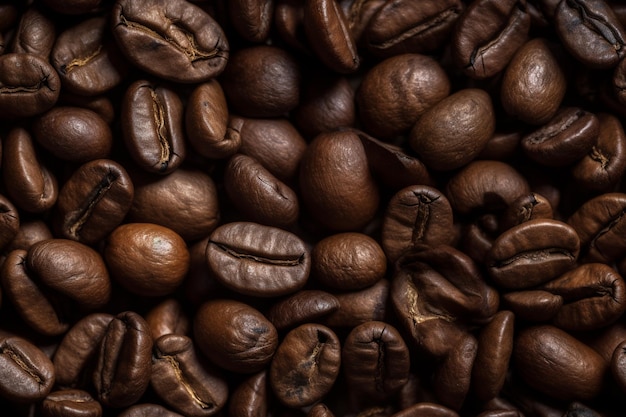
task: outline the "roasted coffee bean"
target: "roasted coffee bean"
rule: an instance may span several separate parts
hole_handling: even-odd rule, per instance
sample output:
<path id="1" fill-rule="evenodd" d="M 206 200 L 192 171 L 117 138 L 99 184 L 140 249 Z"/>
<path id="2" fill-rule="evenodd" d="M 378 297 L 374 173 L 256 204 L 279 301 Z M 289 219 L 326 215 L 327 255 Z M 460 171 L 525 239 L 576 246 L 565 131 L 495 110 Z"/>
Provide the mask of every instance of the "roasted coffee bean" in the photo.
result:
<path id="1" fill-rule="evenodd" d="M 45 59 L 32 54 L 16 53 L 0 54 L 0 111 L 2 118 L 27 117 L 38 115 L 50 109 L 58 100 L 61 87 L 59 76 L 51 65 Z"/>
<path id="2" fill-rule="evenodd" d="M 509 363 L 513 348 L 514 324 L 514 313 L 502 310 L 494 315 L 492 321 L 485 326 L 481 331 L 478 337 L 478 345 L 475 360 L 472 369 L 472 386 L 478 398 L 482 401 L 488 401 L 498 396 L 504 385 Z"/>
<path id="3" fill-rule="evenodd" d="M 499 221 L 500 230 L 504 231 L 530 220 L 539 219 L 552 219 L 554 215 L 552 207 L 550 203 L 546 198 L 535 192 L 521 196 L 510 204 L 502 215 Z"/>
<path id="4" fill-rule="evenodd" d="M 297 195 L 291 188 L 275 177 L 258 162 L 254 158 L 241 154 L 237 154 L 230 158 L 225 169 L 224 180 L 224 187 L 230 199 L 236 208 L 252 221 L 271 226 L 282 228 L 288 228 L 296 223 L 299 213 L 299 205 Z"/>
<path id="5" fill-rule="evenodd" d="M 156 404 L 139 404 L 131 406 L 117 416 L 120 417 L 183 417 L 182 415 L 172 411 L 160 405 Z"/>
<path id="6" fill-rule="evenodd" d="M 300 52 L 310 53 L 304 30 L 303 20 L 304 14 L 304 3 L 298 0 L 276 0 L 274 19 L 274 25 L 279 38 L 288 46 Z"/>
<path id="7" fill-rule="evenodd" d="M 274 8 L 274 0 L 235 0 L 228 3 L 228 8 L 233 26 L 242 37 L 248 41 L 258 43 L 266 41 L 269 35 L 271 27 Z"/>
<path id="8" fill-rule="evenodd" d="M 169 298 L 160 303 L 153 308 L 144 316 L 154 340 L 158 339 L 162 336 L 171 334 L 182 335 L 184 336 L 188 334 L 190 329 L 190 322 L 180 302 L 174 298 Z"/>
<path id="9" fill-rule="evenodd" d="M 430 402 L 422 402 L 411 406 L 392 415 L 392 417 L 457 417 L 460 415 L 458 413 L 442 405 L 436 403 Z"/>
<path id="10" fill-rule="evenodd" d="M 113 140 L 111 129 L 99 115 L 93 111 L 77 107 L 56 107 L 37 118 L 33 126 L 33 133 L 36 140 L 43 148 L 59 159 L 76 163 L 85 163 L 97 159 L 108 158 L 111 151 Z"/>
<path id="11" fill-rule="evenodd" d="M 487 262 L 489 274 L 494 282 L 499 286 L 506 289 L 527 289 L 544 283 L 556 277 L 574 267 L 577 260 L 580 248 L 579 238 L 574 229 L 563 222 L 546 219 L 538 219 L 525 222 L 508 230 L 498 237 L 489 253 Z"/>
<path id="12" fill-rule="evenodd" d="M 63 88 L 73 93 L 86 96 L 92 96 L 105 93 L 121 83 L 128 72 L 128 64 L 123 59 L 108 31 L 108 19 L 104 17 L 95 17 L 83 21 L 59 34 L 51 54 L 51 62 L 59 74 Z M 81 39 L 80 43 L 75 42 L 76 39 Z"/>
<path id="13" fill-rule="evenodd" d="M 231 111 L 246 117 L 282 117 L 297 106 L 300 95 L 299 87 L 301 78 L 299 63 L 288 51 L 272 46 L 262 45 L 241 49 L 232 54 L 227 67 L 221 79 L 221 84 L 224 90 Z"/>
<path id="14" fill-rule="evenodd" d="M 509 0 L 505 1 L 481 0 L 473 2 L 460 16 L 454 30 L 451 42 L 453 56 L 457 66 L 469 77 L 480 79 L 491 77 L 503 70 L 507 65 L 515 53 L 526 41 L 530 26 L 530 15 L 526 12 L 526 0 Z"/>
<path id="15" fill-rule="evenodd" d="M 355 98 L 360 120 L 367 132 L 380 139 L 387 140 L 392 140 L 398 135 L 408 132 L 419 118 L 431 108 L 450 94 L 450 81 L 445 71 L 437 61 L 429 56 L 418 54 L 402 54 L 387 59 L 379 63 L 366 73 L 356 92 Z M 410 96 L 404 93 L 411 90 Z"/>
<path id="16" fill-rule="evenodd" d="M 541 38 L 536 38 L 527 42 L 517 50 L 503 74 L 500 98 L 505 111 L 510 115 L 517 118 L 526 123 L 534 125 L 542 125 L 553 118 L 561 105 L 567 86 L 565 75 L 555 54 L 551 51 L 550 46 L 546 40 Z"/>
<path id="17" fill-rule="evenodd" d="M 370 321 L 384 321 L 387 313 L 387 302 L 389 294 L 389 281 L 382 279 L 372 286 L 358 291 L 342 292 L 333 293 L 339 304 L 339 308 L 335 311 L 325 316 L 322 321 L 326 325 L 333 328 L 352 328 L 360 324 Z"/>
<path id="18" fill-rule="evenodd" d="M 596 263 L 585 264 L 565 273 L 559 277 L 543 286 L 542 289 L 562 297 L 563 304 L 552 320 L 553 324 L 560 328 L 571 331 L 581 331 L 597 329 L 611 324 L 621 317 L 626 309 L 626 285 L 622 277 L 609 265 Z"/>
<path id="19" fill-rule="evenodd" d="M 235 417 L 261 417 L 266 416 L 269 406 L 268 402 L 269 392 L 267 377 L 267 371 L 264 370 L 247 378 L 238 385 L 233 391 L 230 396 L 228 411 L 228 415 Z"/>
<path id="20" fill-rule="evenodd" d="M 95 96 L 82 96 L 70 93 L 63 90 L 59 98 L 58 104 L 62 106 L 79 107 L 83 107 L 89 110 L 96 112 L 107 124 L 112 125 L 115 120 L 116 114 L 116 110 L 111 99 L 105 95 Z"/>
<path id="21" fill-rule="evenodd" d="M 311 408 L 307 414 L 307 417 L 334 417 L 334 415 L 326 405 L 322 403 L 318 403 L 312 407 Z"/>
<path id="22" fill-rule="evenodd" d="M 600 0 L 569 0 L 560 2 L 555 11 L 554 20 L 556 32 L 564 46 L 577 60 L 593 68 L 607 68 L 614 67 L 624 55 L 626 44 L 626 33 L 607 2 Z"/>
<path id="23" fill-rule="evenodd" d="M 379 399 L 385 399 L 396 393 L 408 380 L 410 365 L 409 350 L 399 332 L 392 326 L 387 323 L 376 321 L 364 323 L 354 328 L 347 337 L 342 347 L 342 368 L 349 385 L 361 394 Z"/>
<path id="24" fill-rule="evenodd" d="M 524 329 L 516 336 L 513 354 L 513 358 L 516 370 L 524 381 L 533 388 L 551 397 L 563 400 L 573 400 L 577 399 L 586 400 L 594 398 L 603 387 L 603 378 L 608 366 L 600 355 L 564 331 L 552 326 L 537 326 Z"/>
<path id="25" fill-rule="evenodd" d="M 352 131 L 336 131 L 336 132 L 320 134 L 310 143 L 303 156 L 300 171 L 300 186 L 302 201 L 316 221 L 324 227 L 337 231 L 348 231 L 362 229 L 374 216 L 379 204 L 379 189 L 370 173 L 364 149 L 358 136 Z"/>
<path id="26" fill-rule="evenodd" d="M 198 240 L 209 235 L 218 225 L 220 217 L 216 185 L 213 179 L 206 173 L 196 169 L 180 168 L 167 175 L 157 177 L 136 171 L 129 172 L 134 186 L 134 197 L 128 216 L 128 221 L 140 223 L 153 223 L 169 228 L 188 241 Z M 175 212 L 177 216 L 171 216 Z"/>
<path id="27" fill-rule="evenodd" d="M 111 160 L 99 159 L 87 163 L 79 167 L 63 185 L 55 209 L 55 218 L 53 222 L 54 229 L 59 236 L 89 244 L 93 244 L 103 239 L 123 221 L 131 206 L 134 193 L 134 187 L 128 174 L 122 166 Z"/>
<path id="28" fill-rule="evenodd" d="M 185 241 L 179 235 L 170 229 L 159 225 L 148 223 L 125 223 L 114 229 L 106 239 L 104 251 L 104 257 L 114 279 L 125 288 L 135 294 L 146 296 L 161 296 L 170 294 L 181 284 L 189 269 L 190 257 Z"/>
<path id="29" fill-rule="evenodd" d="M 563 297 L 544 290 L 526 290 L 520 291 L 508 292 L 502 296 L 503 304 L 515 314 L 519 319 L 535 322 L 546 322 L 552 319 L 561 308 L 564 302 Z"/>
<path id="30" fill-rule="evenodd" d="M 433 376 L 434 392 L 440 402 L 445 406 L 455 410 L 460 410 L 470 389 L 472 369 L 477 352 L 477 340 L 471 335 L 465 335 L 457 345 L 453 346 L 447 356 L 438 367 L 435 371 Z"/>
<path id="31" fill-rule="evenodd" d="M 11 50 L 15 53 L 25 53 L 39 56 L 47 61 L 54 45 L 56 36 L 55 24 L 40 7 L 31 5 L 22 15 L 18 26 L 14 35 L 13 44 Z"/>
<path id="32" fill-rule="evenodd" d="M 224 93 L 217 80 L 210 80 L 197 86 L 190 95 L 185 112 L 185 128 L 189 142 L 193 149 L 203 156 L 210 158 L 225 158 L 235 153 L 241 145 L 241 136 L 238 131 L 236 123 L 229 124 L 229 114 Z M 230 131 L 235 128 L 235 132 Z"/>
<path id="33" fill-rule="evenodd" d="M 33 140 L 29 132 L 23 128 L 16 127 L 9 132 L 2 144 L 2 174 L 7 194 L 12 202 L 27 212 L 40 213 L 49 209 L 56 203 L 58 195 L 58 184 L 55 176 L 51 170 L 41 162 Z"/>
<path id="34" fill-rule="evenodd" d="M 121 119 L 126 147 L 134 160 L 141 168 L 153 173 L 167 174 L 178 168 L 184 159 L 186 153 L 184 140 L 183 111 L 183 104 L 177 93 L 171 89 L 140 80 L 132 84 L 126 91 L 121 112 Z"/>
<path id="35" fill-rule="evenodd" d="M 93 375 L 93 382 L 99 401 L 104 405 L 117 408 L 130 406 L 139 400 L 149 385 L 151 373 L 151 356 L 153 344 L 152 336 L 145 320 L 135 312 L 127 311 L 119 314 L 109 323 L 100 343 Z"/>
<path id="36" fill-rule="evenodd" d="M 0 337 L 0 397 L 19 403 L 33 403 L 43 400 L 50 392 L 55 382 L 55 369 L 50 360 L 41 349 L 25 339 L 3 333 Z"/>
<path id="37" fill-rule="evenodd" d="M 577 161 L 586 155 L 595 143 L 599 133 L 600 125 L 597 117 L 593 114 L 578 108 L 563 108 L 544 126 L 522 139 L 521 146 L 527 156 L 537 162 L 547 166 L 565 166 Z"/>
<path id="38" fill-rule="evenodd" d="M 169 334 L 155 340 L 152 357 L 151 386 L 160 398 L 173 409 L 191 417 L 212 416 L 219 412 L 224 407 L 228 394 L 228 387 L 225 381 L 197 354 L 191 339 L 185 336 Z"/>
<path id="39" fill-rule="evenodd" d="M 56 382 L 57 386 L 64 388 L 86 387 L 85 376 L 87 369 L 91 367 L 91 362 L 96 356 L 99 350 L 100 342 L 104 336 L 108 326 L 114 316 L 104 313 L 93 313 L 84 317 L 70 328 L 64 336 L 54 354 L 53 361 L 56 373 Z"/>
<path id="40" fill-rule="evenodd" d="M 451 244 L 454 238 L 453 227 L 453 213 L 448 199 L 438 190 L 432 187 L 416 185 L 405 188 L 396 193 L 389 202 L 383 220 L 381 238 L 382 246 L 389 261 L 393 263 L 400 258 L 402 254 L 419 245 L 427 244 L 434 246 L 441 244 Z"/>
<path id="41" fill-rule="evenodd" d="M 626 392 L 626 340 L 618 345 L 615 349 L 610 362 L 610 370 L 612 375 L 618 386 L 622 391 L 622 392 Z"/>
<path id="42" fill-rule="evenodd" d="M 46 223 L 41 220 L 28 220 L 20 223 L 19 228 L 17 233 L 4 250 L 8 253 L 9 252 L 16 249 L 21 249 L 28 250 L 34 244 L 40 241 L 54 238 Z"/>
<path id="43" fill-rule="evenodd" d="M 489 140 L 477 158 L 487 160 L 507 160 L 514 156 L 517 150 L 522 137 L 521 132 L 515 131 L 511 132 L 505 131 L 496 131 L 492 137 Z"/>
<path id="44" fill-rule="evenodd" d="M 331 294 L 320 290 L 301 290 L 290 296 L 273 304 L 266 314 L 267 317 L 278 330 L 288 329 L 308 322 L 315 322 L 316 320 L 336 311 L 339 307 L 339 300 Z"/>
<path id="45" fill-rule="evenodd" d="M 278 345 L 278 335 L 275 327 L 257 310 L 246 304 L 232 300 L 219 299 L 205 302 L 197 311 L 193 323 L 193 330 L 195 343 L 202 352 L 213 363 L 229 371 L 240 373 L 254 373 L 260 371 L 270 362 Z"/>
<path id="46" fill-rule="evenodd" d="M 281 229 L 250 222 L 237 222 L 222 225 L 211 234 L 206 253 L 208 264 L 218 280 L 229 288 L 240 293 L 260 297 L 271 297 L 289 294 L 298 290 L 307 282 L 311 266 L 310 254 L 303 241 L 294 234 Z"/>
<path id="47" fill-rule="evenodd" d="M 411 2 L 406 0 L 395 0 L 376 7 L 363 32 L 365 46 L 369 52 L 378 57 L 387 57 L 411 51 L 419 53 L 430 52 L 440 48 L 448 38 L 463 10 L 463 4 L 457 0 Z M 356 1 L 353 3 L 369 3 Z"/>
<path id="48" fill-rule="evenodd" d="M 99 402 L 94 399 L 87 391 L 79 390 L 58 390 L 50 393 L 42 402 L 40 408 L 42 417 L 59 417 L 63 416 L 70 417 L 102 417 L 102 407 Z"/>
<path id="49" fill-rule="evenodd" d="M 20 225 L 20 216 L 18 210 L 9 199 L 0 193 L 0 248 L 4 248 L 14 239 L 18 232 Z"/>
<path id="50" fill-rule="evenodd" d="M 325 66 L 338 73 L 350 73 L 356 71 L 360 65 L 360 61 L 355 42 L 349 29 L 346 16 L 336 0 L 307 0 L 304 4 L 303 16 L 304 30 L 310 46 L 318 58 Z"/>
<path id="51" fill-rule="evenodd" d="M 384 277 L 387 269 L 387 260 L 383 251 L 379 244 L 369 236 L 358 233 L 348 232 L 335 234 L 323 239 L 316 244 L 311 252 L 312 276 L 319 282 L 329 287 L 342 290 L 356 290 L 371 286 Z"/>
<path id="52" fill-rule="evenodd" d="M 131 63 L 144 71 L 161 78 L 179 83 L 196 83 L 206 81 L 219 75 L 224 69 L 229 57 L 229 43 L 220 25 L 207 13 L 198 6 L 182 0 L 144 0 L 140 1 L 120 0 L 114 4 L 112 12 L 112 32 L 121 51 Z M 153 65 L 156 61 L 160 65 Z"/>
<path id="53" fill-rule="evenodd" d="M 292 330 L 284 337 L 272 359 L 269 371 L 269 381 L 273 392 L 280 402 L 292 408 L 308 406 L 320 400 L 329 392 L 338 376 L 340 370 L 341 356 L 341 349 L 339 340 L 333 331 L 326 327 L 318 324 L 304 324 Z"/>

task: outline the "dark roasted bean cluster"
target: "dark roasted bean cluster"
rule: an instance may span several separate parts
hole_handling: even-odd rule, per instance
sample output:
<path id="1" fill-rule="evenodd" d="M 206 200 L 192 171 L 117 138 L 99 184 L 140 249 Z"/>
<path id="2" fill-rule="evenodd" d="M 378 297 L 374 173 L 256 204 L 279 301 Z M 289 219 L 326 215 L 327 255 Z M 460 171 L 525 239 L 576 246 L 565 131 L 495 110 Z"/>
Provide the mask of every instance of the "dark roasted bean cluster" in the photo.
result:
<path id="1" fill-rule="evenodd" d="M 626 132 L 626 4 L 618 0 L 0 0 L 0 417 L 620 417 L 626 413 Z"/>

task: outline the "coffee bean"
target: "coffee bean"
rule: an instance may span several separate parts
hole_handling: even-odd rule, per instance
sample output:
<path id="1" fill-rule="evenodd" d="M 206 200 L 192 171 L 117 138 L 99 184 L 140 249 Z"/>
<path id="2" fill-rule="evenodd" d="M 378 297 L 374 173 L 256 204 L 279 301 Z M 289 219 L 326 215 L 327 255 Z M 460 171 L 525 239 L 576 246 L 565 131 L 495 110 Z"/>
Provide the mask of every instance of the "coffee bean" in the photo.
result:
<path id="1" fill-rule="evenodd" d="M 80 390 L 59 390 L 51 393 L 44 399 L 41 405 L 41 415 L 44 417 L 52 417 L 61 415 L 71 417 L 102 417 L 102 407 L 99 402 L 94 399 L 88 392 Z"/>

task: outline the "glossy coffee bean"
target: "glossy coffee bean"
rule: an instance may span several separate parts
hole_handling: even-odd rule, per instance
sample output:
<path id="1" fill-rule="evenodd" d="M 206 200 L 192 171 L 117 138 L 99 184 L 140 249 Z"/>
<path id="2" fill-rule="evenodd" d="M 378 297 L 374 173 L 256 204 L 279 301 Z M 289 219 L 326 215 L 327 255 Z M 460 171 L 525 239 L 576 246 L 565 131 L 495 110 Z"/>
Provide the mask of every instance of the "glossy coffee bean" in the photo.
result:
<path id="1" fill-rule="evenodd" d="M 549 201 L 541 195 L 534 192 L 521 196 L 510 204 L 506 209 L 499 220 L 500 224 L 500 230 L 504 231 L 527 221 L 535 219 L 552 219 L 554 216 L 553 209 Z"/>
<path id="2" fill-rule="evenodd" d="M 340 306 L 337 298 L 331 294 L 320 290 L 301 290 L 273 304 L 266 314 L 267 317 L 278 330 L 288 329 L 308 322 L 314 322 L 323 317 L 338 310 Z"/>
<path id="3" fill-rule="evenodd" d="M 612 356 L 610 364 L 610 370 L 613 377 L 622 392 L 626 391 L 626 341 L 619 344 L 620 345 L 616 347 Z"/>
<path id="4" fill-rule="evenodd" d="M 18 210 L 6 196 L 0 195 L 0 218 L 2 221 L 0 224 L 0 248 L 4 248 L 14 239 L 18 232 L 20 225 L 20 216 Z"/>
<path id="5" fill-rule="evenodd" d="M 425 416 L 434 417 L 459 417 L 458 413 L 442 405 L 432 402 L 420 402 L 409 407 L 392 415 L 394 417 L 427 417 Z"/>
<path id="6" fill-rule="evenodd" d="M 269 381 L 273 392 L 280 402 L 290 407 L 303 407 L 317 402 L 329 392 L 339 374 L 341 359 L 341 349 L 338 338 L 333 331 L 324 326 L 316 324 L 304 324 L 294 329 L 288 333 L 280 344 L 271 362 L 269 373 Z"/>
<path id="7" fill-rule="evenodd" d="M 304 286 L 308 279 L 311 266 L 310 254 L 303 241 L 296 235 L 281 229 L 250 222 L 236 222 L 222 225 L 211 234 L 206 252 L 208 264 L 215 276 L 222 284 L 239 293 L 260 297 L 272 297 L 292 293 Z"/>
<path id="8" fill-rule="evenodd" d="M 11 51 L 15 53 L 25 53 L 39 56 L 47 60 L 55 42 L 56 34 L 55 24 L 51 18 L 49 18 L 41 7 L 34 5 L 30 5 L 22 14 L 13 39 Z"/>
<path id="9" fill-rule="evenodd" d="M 71 417 L 102 417 L 102 407 L 99 402 L 94 399 L 88 392 L 81 390 L 59 390 L 50 393 L 41 404 L 41 417 L 48 417 L 64 416 Z"/>
<path id="10" fill-rule="evenodd" d="M 264 42 L 269 36 L 272 23 L 272 19 L 274 4 L 274 0 L 235 0 L 228 3 L 228 9 L 231 19 L 233 25 L 239 34 L 248 41 L 253 42 Z"/>
<path id="11" fill-rule="evenodd" d="M 118 417 L 182 417 L 182 415 L 168 409 L 160 405 L 156 404 L 151 404 L 147 403 L 145 404 L 137 404 L 130 407 L 118 415 Z"/>
<path id="12" fill-rule="evenodd" d="M 264 370 L 249 377 L 240 383 L 232 392 L 229 398 L 228 414 L 232 416 L 249 417 L 261 417 L 266 415 L 269 407 L 269 384 L 267 378 L 267 371 Z"/>
<path id="13" fill-rule="evenodd" d="M 538 290 L 526 290 L 510 292 L 503 295 L 503 304 L 515 314 L 519 319 L 535 322 L 546 322 L 552 319 L 561 308 L 564 302 L 563 297 L 547 291 L 536 289 Z"/>
<path id="14" fill-rule="evenodd" d="M 439 365 L 433 375 L 434 393 L 441 404 L 454 410 L 460 410 L 469 392 L 471 381 L 472 370 L 477 351 L 477 340 L 471 335 L 464 335 L 458 344 L 454 345 L 447 356 Z"/>
<path id="15" fill-rule="evenodd" d="M 188 334 L 190 329 L 190 321 L 180 302 L 174 298 L 168 298 L 154 307 L 144 316 L 154 340 L 158 339 L 162 336 L 171 334 L 182 335 L 184 336 Z"/>
<path id="16" fill-rule="evenodd" d="M 112 32 L 121 51 L 132 64 L 145 71 L 158 77 L 179 83 L 194 83 L 206 81 L 219 75 L 224 69 L 229 57 L 229 44 L 220 25 L 207 13 L 196 5 L 180 0 L 173 1 L 157 0 L 134 1 L 130 0 L 119 0 L 114 5 L 112 12 Z M 151 65 L 159 61 L 161 65 Z"/>
<path id="17" fill-rule="evenodd" d="M 219 299 L 205 302 L 198 310 L 194 319 L 193 329 L 194 339 L 199 349 L 213 363 L 229 371 L 240 373 L 252 373 L 260 371 L 270 362 L 278 345 L 278 335 L 275 328 L 259 311 L 248 305 L 232 300 Z"/>
<path id="18" fill-rule="evenodd" d="M 362 290 L 345 292 L 337 292 L 333 293 L 339 304 L 339 308 L 335 311 L 327 315 L 321 320 L 323 324 L 333 328 L 352 328 L 360 324 L 370 321 L 383 321 L 387 313 L 387 302 L 389 294 L 389 281 L 382 279 L 375 284 Z"/>
<path id="19" fill-rule="evenodd" d="M 182 282 L 189 270 L 190 256 L 185 242 L 179 235 L 170 229 L 159 225 L 147 223 L 126 223 L 115 228 L 107 238 L 104 250 L 104 257 L 114 279 L 125 288 L 136 294 L 144 296 L 159 296 L 171 294 Z"/>

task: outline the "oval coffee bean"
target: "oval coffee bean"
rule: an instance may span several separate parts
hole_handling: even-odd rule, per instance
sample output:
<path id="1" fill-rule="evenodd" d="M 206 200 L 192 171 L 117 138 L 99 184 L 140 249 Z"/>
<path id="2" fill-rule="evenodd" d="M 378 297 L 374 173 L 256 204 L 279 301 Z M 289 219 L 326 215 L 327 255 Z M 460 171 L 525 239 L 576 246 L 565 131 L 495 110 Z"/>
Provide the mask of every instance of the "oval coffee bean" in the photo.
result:
<path id="1" fill-rule="evenodd" d="M 134 192 L 134 187 L 128 174 L 124 168 L 113 160 L 98 159 L 87 163 L 79 167 L 63 185 L 56 205 L 53 223 L 55 230 L 59 236 L 88 244 L 93 244 L 103 239 L 123 221 L 132 204 Z"/>
<path id="2" fill-rule="evenodd" d="M 168 334 L 187 335 L 190 328 L 190 322 L 181 304 L 181 302 L 174 298 L 168 298 L 151 309 L 144 317 L 149 327 L 154 340 L 156 340 L 160 337 Z"/>
<path id="3" fill-rule="evenodd" d="M 25 53 L 39 56 L 47 60 L 54 46 L 56 34 L 55 23 L 39 5 L 31 5 L 22 14 L 14 36 L 12 52 L 17 53 Z"/>
<path id="4" fill-rule="evenodd" d="M 42 400 L 50 393 L 55 381 L 55 372 L 53 364 L 43 351 L 29 341 L 20 337 L 3 334 L 0 338 L 0 397 L 20 403 L 31 404 Z"/>
<path id="5" fill-rule="evenodd" d="M 160 405 L 156 404 L 139 404 L 131 406 L 117 416 L 120 417 L 183 417 L 182 415 L 172 411 Z"/>
<path id="6" fill-rule="evenodd" d="M 225 381 L 197 355 L 192 340 L 185 336 L 169 334 L 155 340 L 152 357 L 151 386 L 160 398 L 173 409 L 191 417 L 212 416 L 219 412 L 225 405 L 228 395 L 228 387 Z"/>
<path id="7" fill-rule="evenodd" d="M 273 392 L 280 402 L 291 408 L 308 406 L 320 400 L 329 392 L 338 376 L 340 370 L 341 356 L 341 349 L 338 338 L 333 331 L 322 325 L 309 323 L 299 326 L 288 333 L 278 347 L 270 365 L 269 380 Z"/>
<path id="8" fill-rule="evenodd" d="M 286 329 L 309 322 L 314 322 L 318 319 L 339 309 L 339 300 L 331 294 L 318 290 L 301 290 L 290 296 L 273 304 L 266 314 L 267 317 L 278 330 Z"/>
<path id="9" fill-rule="evenodd" d="M 9 199 L 3 195 L 0 194 L 0 248 L 4 248 L 14 239 L 18 232 L 20 225 L 20 216 L 18 210 Z"/>
<path id="10" fill-rule="evenodd" d="M 432 402 L 419 402 L 407 408 L 392 415 L 392 417 L 459 417 L 458 413 L 442 405 Z"/>
<path id="11" fill-rule="evenodd" d="M 510 204 L 500 218 L 500 230 L 504 231 L 527 221 L 535 219 L 553 219 L 553 210 L 551 204 L 546 198 L 535 192 L 521 196 Z"/>
<path id="12" fill-rule="evenodd" d="M 267 371 L 264 370 L 249 377 L 240 383 L 233 391 L 229 398 L 228 415 L 233 416 L 261 417 L 266 416 L 269 406 L 269 392 L 267 378 Z"/>
<path id="13" fill-rule="evenodd" d="M 229 371 L 240 373 L 252 373 L 260 371 L 270 362 L 278 345 L 278 334 L 275 327 L 259 311 L 248 305 L 237 301 L 220 299 L 208 301 L 199 307 L 195 316 L 193 330 L 195 343 L 205 356 L 213 363 Z"/>
<path id="14" fill-rule="evenodd" d="M 593 350 L 564 331 L 552 326 L 537 326 L 521 330 L 516 337 L 513 353 L 515 368 L 522 379 L 531 387 L 553 398 L 569 401 L 576 400 L 589 400 L 596 397 L 603 388 L 603 379 L 608 366 L 600 355 Z"/>
<path id="15" fill-rule="evenodd" d="M 125 94 L 121 112 L 121 119 L 124 141 L 133 159 L 142 169 L 154 173 L 166 174 L 178 168 L 185 158 L 185 149 L 183 119 L 184 115 L 183 104 L 177 93 L 171 89 L 140 80 L 130 85 Z"/>
<path id="16" fill-rule="evenodd" d="M 440 363 L 433 376 L 434 393 L 439 401 L 445 406 L 455 410 L 460 410 L 468 394 L 470 386 L 472 369 L 477 352 L 477 340 L 471 335 L 465 335 L 456 346 L 453 346 L 450 352 L 444 360 Z"/>
<path id="17" fill-rule="evenodd" d="M 322 318 L 322 323 L 330 327 L 337 328 L 352 328 L 367 321 L 382 321 L 385 319 L 387 310 L 387 301 L 389 293 L 389 283 L 386 279 L 382 279 L 372 286 L 361 290 L 355 291 L 336 293 L 333 294 L 339 304 L 339 308 Z"/>
<path id="18" fill-rule="evenodd" d="M 99 400 L 103 405 L 118 408 L 130 406 L 139 400 L 149 385 L 151 372 L 151 358 L 153 343 L 152 336 L 147 324 L 143 318 L 134 312 L 128 311 L 119 314 L 110 322 L 100 344 L 93 376 L 93 383 Z"/>
<path id="19" fill-rule="evenodd" d="M 114 279 L 125 288 L 135 294 L 143 296 L 161 296 L 171 294 L 182 282 L 190 268 L 190 255 L 186 244 L 180 236 L 170 229 L 159 225 L 147 223 L 125 223 L 114 229 L 106 239 L 104 250 L 104 257 Z"/>
<path id="20" fill-rule="evenodd" d="M 235 0 L 228 3 L 228 10 L 230 14 L 232 24 L 239 35 L 248 41 L 258 43 L 266 41 L 270 33 L 274 4 L 274 0 Z"/>
<path id="21" fill-rule="evenodd" d="M 229 44 L 221 27 L 211 16 L 198 6 L 182 0 L 117 0 L 113 7 L 112 14 L 112 32 L 121 51 L 132 64 L 149 73 L 167 80 L 183 83 L 196 83 L 206 81 L 219 75 L 225 68 L 229 55 Z"/>
<path id="22" fill-rule="evenodd" d="M 462 167 L 477 157 L 489 141 L 495 130 L 495 114 L 490 96 L 482 89 L 463 89 L 441 100 L 422 115 L 411 130 L 409 138 L 409 144 L 429 168 L 440 171 L 446 171 Z"/>
<path id="23" fill-rule="evenodd" d="M 351 387 L 362 395 L 378 399 L 386 399 L 396 393 L 408 380 L 410 365 L 410 357 L 408 348 L 399 332 L 392 326 L 383 322 L 374 321 L 365 323 L 353 328 L 345 340 L 342 349 L 342 368 L 348 383 Z"/>
<path id="24" fill-rule="evenodd" d="M 626 340 L 619 344 L 615 349 L 611 359 L 610 366 L 611 373 L 614 379 L 622 392 L 626 392 Z"/>
<path id="25" fill-rule="evenodd" d="M 240 293 L 260 297 L 273 297 L 292 293 L 304 286 L 308 279 L 311 266 L 310 254 L 303 241 L 296 235 L 281 229 L 250 222 L 236 222 L 222 225 L 211 234 L 206 252 L 208 264 L 217 279 L 228 288 Z"/>
<path id="26" fill-rule="evenodd" d="M 552 324 L 563 329 L 573 331 L 584 331 L 593 330 L 607 326 L 620 318 L 626 310 L 626 285 L 622 277 L 609 265 L 596 263 L 588 263 L 567 272 L 542 287 L 541 289 L 563 297 L 563 305 L 552 320 Z"/>
<path id="27" fill-rule="evenodd" d="M 498 237 L 494 243 L 487 260 L 488 271 L 493 281 L 499 286 L 506 289 L 526 289 L 542 284 L 556 277 L 574 267 L 577 260 L 580 248 L 580 242 L 578 236 L 573 228 L 566 224 L 555 220 L 543 219 L 538 219 L 526 222 L 510 229 Z"/>
<path id="28" fill-rule="evenodd" d="M 48 417 L 64 416 L 68 417 L 102 417 L 102 407 L 99 402 L 94 399 L 87 391 L 79 390 L 59 390 L 51 393 L 45 398 L 41 404 L 41 417 Z"/>
<path id="29" fill-rule="evenodd" d="M 508 292 L 502 296 L 503 301 L 507 308 L 514 312 L 515 316 L 523 320 L 534 322 L 546 322 L 550 320 L 555 316 L 562 306 L 564 301 L 562 297 L 543 290 L 526 290 L 520 291 Z"/>
<path id="30" fill-rule="evenodd" d="M 0 55 L 0 112 L 2 118 L 27 117 L 38 115 L 50 109 L 57 101 L 59 97 L 61 84 L 59 77 L 53 67 L 44 59 L 35 55 L 20 53 L 14 53 Z"/>

